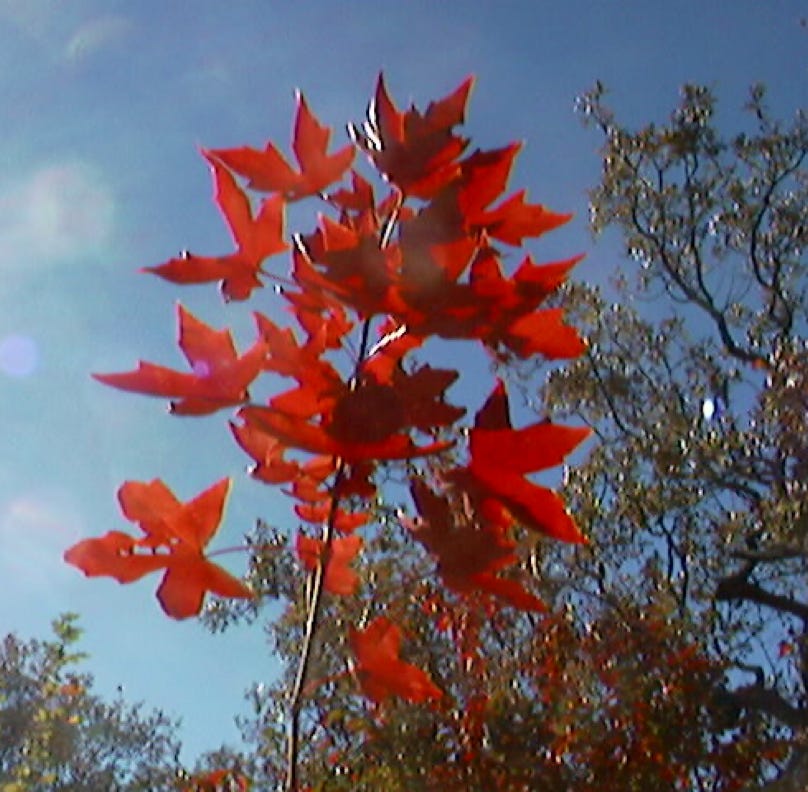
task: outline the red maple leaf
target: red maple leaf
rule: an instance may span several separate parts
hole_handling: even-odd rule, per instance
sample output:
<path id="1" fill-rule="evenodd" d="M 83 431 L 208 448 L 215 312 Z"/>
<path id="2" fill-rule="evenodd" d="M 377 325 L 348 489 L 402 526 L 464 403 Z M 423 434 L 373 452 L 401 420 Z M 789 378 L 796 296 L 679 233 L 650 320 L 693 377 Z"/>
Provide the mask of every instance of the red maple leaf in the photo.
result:
<path id="1" fill-rule="evenodd" d="M 164 611 L 173 618 L 182 619 L 198 614 L 201 609 L 205 593 L 209 591 L 224 597 L 252 598 L 253 592 L 235 577 L 206 558 L 204 549 L 219 527 L 230 483 L 229 479 L 221 480 L 188 502 L 180 503 L 169 488 L 159 479 L 148 482 L 127 481 L 119 490 L 118 497 L 123 514 L 138 525 L 145 535 L 139 539 L 119 531 L 112 531 L 99 538 L 86 539 L 76 544 L 65 553 L 64 559 L 89 576 L 109 576 L 121 583 L 132 582 L 153 571 L 166 570 L 156 595 Z"/>
<path id="2" fill-rule="evenodd" d="M 336 491 L 320 488 L 321 482 L 301 476 L 292 483 L 290 495 L 300 501 L 294 508 L 295 513 L 302 521 L 318 525 L 322 525 L 330 521 L 335 531 L 341 534 L 351 534 L 359 527 L 367 523 L 371 516 L 368 511 L 350 511 L 334 504 L 334 498 L 338 496 Z M 344 490 L 340 487 L 340 494 Z"/>
<path id="3" fill-rule="evenodd" d="M 375 198 L 372 185 L 357 171 L 351 170 L 351 189 L 343 189 L 336 191 L 329 196 L 330 200 L 335 203 L 344 210 L 351 210 L 357 212 L 367 212 L 375 210 Z"/>
<path id="4" fill-rule="evenodd" d="M 361 537 L 354 535 L 340 537 L 336 537 L 332 540 L 328 557 L 326 564 L 323 584 L 326 591 L 339 595 L 349 595 L 354 593 L 359 583 L 359 577 L 350 565 L 360 550 L 363 543 Z M 324 555 L 324 544 L 323 540 L 307 537 L 299 533 L 296 542 L 296 550 L 302 564 L 309 571 L 314 570 Z"/>
<path id="5" fill-rule="evenodd" d="M 380 246 L 374 223 L 354 224 L 346 217 L 344 222 L 336 222 L 323 215 L 316 232 L 299 240 L 301 249 L 295 259 L 295 273 L 299 281 L 306 287 L 324 289 L 365 316 L 385 312 L 385 298 L 399 264 L 400 254 L 397 246 L 391 244 Z M 318 265 L 321 270 L 314 269 L 306 264 Z"/>
<path id="6" fill-rule="evenodd" d="M 424 247 L 413 246 L 409 241 L 403 245 L 403 262 L 400 281 L 390 292 L 389 311 L 416 336 L 440 335 L 445 338 L 476 339 L 495 351 L 501 347 L 523 358 L 540 353 L 549 359 L 576 357 L 584 350 L 583 342 L 577 332 L 563 321 L 563 310 L 558 308 L 535 310 L 563 282 L 568 272 L 582 257 L 537 266 L 528 256 L 511 277 L 506 279 L 501 270 L 498 253 L 491 247 L 480 247 L 474 256 L 470 257 L 475 244 L 467 237 L 460 237 L 457 241 Z M 456 281 L 470 263 L 468 283 Z"/>
<path id="7" fill-rule="evenodd" d="M 203 150 L 202 154 L 210 164 L 214 179 L 215 193 L 214 197 L 230 230 L 237 249 L 235 253 L 220 257 L 202 257 L 187 253 L 158 266 L 142 268 L 172 282 L 183 284 L 221 281 L 221 290 L 227 300 L 247 300 L 253 289 L 262 287 L 260 276 L 264 259 L 288 249 L 284 239 L 284 201 L 280 194 L 264 200 L 254 219 L 249 201 L 228 170 L 208 152 Z"/>
<path id="8" fill-rule="evenodd" d="M 486 151 L 477 151 L 463 161 L 461 178 L 456 186 L 457 205 L 465 228 L 471 231 L 486 231 L 489 236 L 515 246 L 521 245 L 523 237 L 537 237 L 568 222 L 572 215 L 552 212 L 541 205 L 532 205 L 525 202 L 526 191 L 522 190 L 507 198 L 492 210 L 490 205 L 505 189 L 516 156 L 521 148 L 521 144 L 514 143 L 501 149 Z"/>
<path id="9" fill-rule="evenodd" d="M 560 426 L 544 421 L 518 430 L 511 428 L 507 396 L 503 382 L 499 381 L 486 403 L 477 414 L 474 428 L 469 432 L 470 465 L 452 472 L 452 480 L 480 504 L 481 513 L 492 515 L 503 507 L 515 518 L 527 527 L 562 541 L 580 543 L 585 541 L 558 494 L 527 479 L 526 474 L 557 466 L 576 447 L 590 434 L 588 428 Z"/>
<path id="10" fill-rule="evenodd" d="M 302 94 L 297 93 L 297 112 L 294 125 L 292 147 L 301 170 L 294 170 L 270 141 L 262 152 L 249 147 L 216 150 L 211 153 L 234 171 L 247 178 L 251 187 L 256 190 L 279 193 L 289 200 L 297 200 L 307 196 L 319 194 L 328 186 L 341 178 L 353 161 L 354 149 L 349 144 L 330 156 L 327 152 L 331 131 L 321 124 L 310 110 Z"/>
<path id="11" fill-rule="evenodd" d="M 377 705 L 391 696 L 397 696 L 404 700 L 415 703 L 439 699 L 443 694 L 424 671 L 400 659 L 401 630 L 385 616 L 377 616 L 364 630 L 350 629 L 349 640 L 356 659 L 355 673 L 363 694 Z"/>
<path id="12" fill-rule="evenodd" d="M 286 448 L 277 440 L 264 432 L 258 431 L 250 425 L 241 425 L 231 422 L 230 428 L 238 444 L 255 461 L 249 470 L 250 475 L 269 484 L 279 484 L 295 480 L 300 473 L 300 467 L 299 463 L 285 459 L 284 455 Z"/>
<path id="13" fill-rule="evenodd" d="M 350 131 L 357 144 L 364 149 L 375 166 L 386 178 L 406 194 L 427 199 L 457 175 L 458 167 L 455 161 L 467 146 L 467 140 L 454 135 L 451 130 L 464 121 L 466 105 L 473 83 L 473 78 L 469 77 L 453 92 L 441 100 L 430 104 L 423 115 L 412 106 L 407 112 L 400 112 L 390 97 L 381 73 L 378 80 L 374 99 L 368 111 L 368 120 L 361 129 L 351 125 Z"/>
<path id="14" fill-rule="evenodd" d="M 452 443 L 442 441 L 423 446 L 415 445 L 408 432 L 412 429 L 427 431 L 452 424 L 466 411 L 443 401 L 443 392 L 457 377 L 457 372 L 424 366 L 411 373 L 405 373 L 402 369 L 377 363 L 368 366 L 367 375 L 360 378 L 357 388 L 344 383 L 334 369 L 320 358 L 315 365 L 300 367 L 289 361 L 283 372 L 298 378 L 299 386 L 272 398 L 267 406 L 246 406 L 238 414 L 250 432 L 265 432 L 285 446 L 323 455 L 338 457 L 349 463 L 387 459 L 403 459 L 435 453 L 448 447 Z"/>
<path id="15" fill-rule="evenodd" d="M 277 410 L 272 407 L 248 406 L 241 409 L 238 414 L 246 425 L 252 426 L 254 430 L 266 432 L 286 446 L 317 454 L 339 457 L 350 463 L 378 460 L 408 459 L 438 453 L 453 445 L 450 441 L 437 441 L 421 446 L 415 444 L 407 433 L 398 433 L 381 435 L 382 429 L 386 429 L 388 417 L 384 413 L 365 425 L 352 423 L 348 420 L 339 420 L 337 426 L 344 430 L 342 436 L 336 436 L 321 423 L 313 423 Z M 374 394 L 368 392 L 363 403 L 365 407 L 372 407 L 375 401 L 385 406 Z M 355 410 L 357 415 L 362 404 L 357 401 L 343 411 L 343 416 Z"/>
<path id="16" fill-rule="evenodd" d="M 192 373 L 185 373 L 141 361 L 135 371 L 113 374 L 93 374 L 94 378 L 104 383 L 120 389 L 156 396 L 173 398 L 170 408 L 173 413 L 184 415 L 199 415 L 212 413 L 222 408 L 242 403 L 248 399 L 247 388 L 263 369 L 267 351 L 266 343 L 261 339 L 242 356 L 237 355 L 230 332 L 226 330 L 217 331 L 204 323 L 178 304 L 179 345 L 192 369 Z"/>
<path id="17" fill-rule="evenodd" d="M 458 163 L 454 177 L 445 184 L 440 191 L 405 224 L 402 231 L 408 245 L 421 247 L 449 242 L 465 236 L 479 239 L 484 235 L 517 246 L 521 244 L 524 237 L 537 237 L 568 222 L 572 215 L 552 212 L 543 206 L 526 203 L 524 189 L 508 197 L 494 207 L 490 206 L 505 192 L 510 174 L 521 144 L 513 143 L 499 149 L 483 151 L 478 149 Z"/>
<path id="18" fill-rule="evenodd" d="M 525 589 L 519 581 L 500 577 L 499 572 L 517 563 L 516 545 L 500 524 L 485 520 L 474 512 L 473 505 L 468 498 L 452 502 L 449 497 L 436 493 L 419 478 L 411 483 L 411 493 L 420 517 L 416 520 L 401 517 L 401 521 L 412 533 L 436 558 L 438 572 L 447 586 L 460 593 L 479 592 L 503 599 L 520 610 L 545 611 L 543 603 Z"/>
<path id="19" fill-rule="evenodd" d="M 219 769 L 203 775 L 197 775 L 188 780 L 188 786 L 183 787 L 183 792 L 248 792 L 250 785 L 248 779 L 242 774 L 227 770 Z"/>

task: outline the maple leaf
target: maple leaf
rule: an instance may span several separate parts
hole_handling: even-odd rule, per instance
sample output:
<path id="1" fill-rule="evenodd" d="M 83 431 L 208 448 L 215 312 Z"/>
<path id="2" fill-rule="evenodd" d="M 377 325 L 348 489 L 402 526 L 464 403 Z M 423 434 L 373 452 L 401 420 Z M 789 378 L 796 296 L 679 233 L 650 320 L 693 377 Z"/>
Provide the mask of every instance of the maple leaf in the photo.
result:
<path id="1" fill-rule="evenodd" d="M 424 431 L 450 425 L 466 411 L 443 401 L 443 391 L 457 378 L 457 372 L 424 366 L 409 374 L 397 367 L 374 364 L 355 388 L 343 382 L 329 365 L 321 361 L 300 371 L 291 367 L 286 371 L 299 380 L 300 386 L 272 398 L 267 406 L 250 405 L 240 410 L 239 416 L 252 432 L 265 432 L 285 446 L 323 455 L 338 457 L 349 463 L 387 459 L 403 459 L 435 453 L 450 446 L 448 441 L 435 442 L 424 446 L 417 446 L 408 434 L 409 429 Z M 374 376 L 387 376 L 387 381 L 375 381 Z"/>
<path id="2" fill-rule="evenodd" d="M 359 580 L 358 574 L 351 568 L 350 564 L 359 552 L 363 543 L 361 537 L 354 535 L 340 537 L 335 537 L 331 543 L 328 559 L 325 563 L 325 569 L 323 585 L 326 591 L 339 595 L 349 595 L 355 593 Z M 299 533 L 296 542 L 296 551 L 304 567 L 310 571 L 314 570 L 323 559 L 325 546 L 323 540 L 307 537 Z"/>
<path id="3" fill-rule="evenodd" d="M 357 212 L 372 212 L 375 208 L 375 197 L 372 185 L 357 171 L 351 170 L 351 188 L 338 190 L 329 195 L 329 199 L 344 210 L 351 210 Z"/>
<path id="4" fill-rule="evenodd" d="M 582 353 L 584 344 L 577 332 L 563 321 L 563 310 L 559 308 L 536 310 L 537 306 L 564 281 L 569 270 L 581 260 L 581 256 L 537 266 L 527 256 L 511 278 L 506 278 L 502 273 L 497 252 L 491 247 L 480 247 L 470 259 L 475 244 L 466 236 L 454 242 L 420 248 L 408 242 L 402 245 L 403 261 L 399 283 L 391 291 L 388 303 L 390 313 L 415 336 L 439 335 L 451 339 L 476 339 L 496 352 L 500 346 L 523 358 L 540 353 L 549 359 L 576 357 Z M 456 281 L 470 263 L 468 283 Z"/>
<path id="5" fill-rule="evenodd" d="M 506 391 L 503 382 L 499 381 L 476 417 L 475 426 L 469 433 L 470 464 L 453 472 L 451 477 L 481 503 L 481 511 L 491 513 L 502 506 L 527 527 L 565 542 L 581 543 L 585 540 L 567 511 L 561 498 L 553 491 L 529 481 L 526 474 L 556 466 L 590 434 L 588 428 L 560 426 L 544 421 L 518 430 L 511 428 Z"/>
<path id="6" fill-rule="evenodd" d="M 524 359 L 539 354 L 550 360 L 580 357 L 585 349 L 585 344 L 576 330 L 563 321 L 564 311 L 561 307 L 537 311 L 523 316 L 510 323 L 506 329 L 487 340 L 491 345 L 502 344 Z"/>
<path id="7" fill-rule="evenodd" d="M 295 272 L 302 283 L 324 289 L 365 316 L 386 312 L 385 298 L 399 264 L 400 254 L 397 246 L 392 244 L 380 246 L 375 227 L 370 223 L 353 225 L 347 217 L 345 222 L 337 222 L 323 215 L 316 232 L 299 240 L 300 251 L 306 260 L 295 262 Z M 307 263 L 316 264 L 323 269 L 313 272 L 306 267 Z"/>
<path id="8" fill-rule="evenodd" d="M 290 309 L 294 314 L 300 326 L 306 333 L 310 342 L 315 345 L 322 344 L 322 349 L 341 349 L 346 336 L 355 324 L 348 319 L 346 310 L 340 302 L 323 292 L 302 291 L 300 292 L 284 292 L 284 297 L 290 304 Z"/>
<path id="9" fill-rule="evenodd" d="M 310 110 L 302 94 L 298 92 L 296 97 L 297 111 L 294 125 L 292 147 L 301 170 L 295 171 L 270 141 L 262 152 L 249 147 L 215 150 L 210 152 L 228 167 L 248 179 L 250 187 L 260 191 L 280 193 L 289 200 L 295 201 L 307 196 L 319 194 L 328 186 L 341 178 L 351 165 L 354 155 L 354 148 L 349 144 L 331 155 L 327 154 L 331 131 L 321 124 Z"/>
<path id="10" fill-rule="evenodd" d="M 415 703 L 442 698 L 443 694 L 424 671 L 400 659 L 401 630 L 385 616 L 378 616 L 363 630 L 349 629 L 349 641 L 356 659 L 355 673 L 363 694 L 377 705 L 391 696 L 397 696 L 404 700 Z"/>
<path id="11" fill-rule="evenodd" d="M 326 500 L 307 504 L 299 504 L 294 507 L 295 513 L 305 522 L 317 525 L 322 525 L 332 519 L 335 532 L 342 534 L 351 534 L 358 528 L 366 524 L 370 518 L 370 512 L 351 512 L 341 508 L 333 509 L 330 498 Z"/>
<path id="12" fill-rule="evenodd" d="M 220 409 L 242 403 L 248 399 L 248 387 L 263 369 L 267 351 L 264 340 L 260 340 L 242 356 L 237 355 L 230 332 L 226 330 L 218 331 L 202 322 L 178 303 L 178 343 L 192 369 L 192 373 L 185 373 L 141 361 L 135 371 L 112 374 L 93 374 L 94 378 L 103 383 L 124 390 L 162 397 L 173 397 L 170 408 L 173 413 L 181 415 L 200 415 L 212 413 Z"/>
<path id="13" fill-rule="evenodd" d="M 354 141 L 365 150 L 373 164 L 386 178 L 406 194 L 427 199 L 457 175 L 458 167 L 455 161 L 467 146 L 467 140 L 452 134 L 453 128 L 464 121 L 466 105 L 474 80 L 470 77 L 448 96 L 428 106 L 426 113 L 422 114 L 412 107 L 407 112 L 400 112 L 390 97 L 381 73 L 378 78 L 374 99 L 368 110 L 368 120 L 361 129 L 353 125 L 349 128 Z"/>
<path id="14" fill-rule="evenodd" d="M 476 227 L 487 231 L 488 235 L 512 246 L 521 246 L 524 237 L 538 237 L 547 232 L 568 223 L 572 216 L 568 213 L 556 213 L 539 204 L 529 204 L 525 202 L 526 191 L 522 190 L 507 198 L 495 208 L 477 215 L 470 223 Z"/>
<path id="15" fill-rule="evenodd" d="M 345 431 L 341 437 L 336 437 L 320 423 L 313 423 L 279 411 L 270 407 L 248 406 L 241 409 L 238 415 L 246 425 L 250 425 L 257 431 L 263 431 L 278 439 L 283 445 L 317 454 L 339 457 L 349 463 L 412 458 L 437 453 L 451 447 L 452 441 L 438 441 L 421 446 L 415 444 L 407 434 L 399 433 L 381 436 L 381 429 L 389 425 L 382 422 L 388 420 L 384 415 L 365 426 L 340 419 L 336 426 Z M 359 412 L 358 403 L 342 411 L 341 415 L 346 415 L 355 408 Z M 371 394 L 365 403 L 366 407 L 372 405 L 375 397 Z"/>
<path id="16" fill-rule="evenodd" d="M 371 496 L 375 493 L 375 488 L 368 479 L 370 465 L 366 463 L 356 466 L 342 466 L 342 472 L 331 487 L 322 488 L 324 481 L 336 468 L 335 460 L 331 457 L 318 457 L 301 467 L 300 475 L 292 483 L 291 490 L 286 492 L 300 502 L 294 508 L 295 513 L 305 522 L 322 525 L 330 522 L 337 533 L 350 534 L 370 519 L 370 513 L 366 511 L 349 511 L 338 505 L 339 498 L 361 493 Z"/>
<path id="17" fill-rule="evenodd" d="M 210 165 L 214 177 L 215 199 L 230 230 L 237 249 L 235 253 L 220 257 L 202 257 L 187 253 L 160 265 L 142 269 L 175 283 L 184 284 L 220 281 L 222 294 L 229 300 L 243 300 L 248 298 L 253 290 L 263 285 L 260 279 L 263 260 L 289 248 L 284 241 L 284 200 L 280 194 L 264 200 L 254 219 L 249 201 L 228 170 L 208 152 L 201 151 Z"/>
<path id="18" fill-rule="evenodd" d="M 480 311 L 476 317 L 477 337 L 493 350 L 502 345 L 524 359 L 539 353 L 549 359 L 578 357 L 584 350 L 583 342 L 576 330 L 563 322 L 563 309 L 557 308 L 535 310 L 565 279 L 568 271 L 581 260 L 581 256 L 542 265 L 535 265 L 528 255 L 511 278 L 503 277 L 498 256 L 492 248 L 482 248 L 476 255 L 470 269 L 469 282 L 471 292 L 480 304 Z"/>
<path id="19" fill-rule="evenodd" d="M 250 785 L 249 780 L 242 774 L 223 769 L 219 769 L 202 775 L 197 775 L 189 779 L 188 786 L 183 787 L 183 792 L 248 792 Z"/>
<path id="20" fill-rule="evenodd" d="M 219 526 L 230 483 L 229 479 L 223 479 L 187 502 L 181 503 L 160 479 L 149 482 L 127 481 L 120 487 L 118 497 L 122 512 L 127 519 L 138 524 L 144 535 L 140 540 L 120 531 L 110 531 L 102 537 L 83 540 L 69 549 L 63 557 L 87 576 L 109 576 L 121 583 L 134 582 L 150 572 L 166 570 L 156 595 L 163 609 L 172 618 L 183 619 L 198 614 L 201 609 L 205 593 L 209 591 L 223 597 L 253 598 L 252 591 L 224 569 L 206 558 L 204 550 Z"/>
<path id="21" fill-rule="evenodd" d="M 264 432 L 258 431 L 250 425 L 240 425 L 230 421 L 230 427 L 236 441 L 247 454 L 253 459 L 255 464 L 249 468 L 250 475 L 269 484 L 279 484 L 295 480 L 300 473 L 300 466 L 297 462 L 284 459 L 285 447 L 277 440 Z"/>
<path id="22" fill-rule="evenodd" d="M 497 573 L 517 563 L 516 544 L 506 533 L 501 525 L 487 521 L 475 513 L 468 499 L 461 499 L 454 503 L 447 497 L 438 494 L 420 479 L 412 481 L 410 490 L 419 514 L 418 521 L 401 516 L 401 523 L 437 558 L 437 570 L 448 587 L 461 594 L 479 592 L 503 599 L 520 610 L 545 611 L 543 603 L 529 592 L 516 580 L 499 577 Z"/>

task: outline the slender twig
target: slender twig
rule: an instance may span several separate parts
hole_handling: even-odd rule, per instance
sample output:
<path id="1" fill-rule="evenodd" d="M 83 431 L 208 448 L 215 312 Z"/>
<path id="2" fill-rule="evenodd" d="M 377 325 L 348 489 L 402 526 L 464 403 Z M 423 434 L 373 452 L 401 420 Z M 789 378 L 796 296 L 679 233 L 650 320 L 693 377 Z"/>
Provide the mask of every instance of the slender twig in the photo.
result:
<path id="1" fill-rule="evenodd" d="M 332 493 L 328 516 L 323 526 L 322 549 L 316 567 L 310 572 L 307 583 L 307 615 L 304 636 L 295 681 L 289 697 L 288 719 L 286 792 L 298 792 L 298 762 L 300 738 L 300 716 L 305 695 L 313 647 L 322 608 L 325 572 L 330 558 L 340 498 L 339 493 L 340 484 L 345 473 L 345 461 L 337 457 L 331 492 Z M 366 319 L 363 324 L 360 345 L 349 387 L 353 391 L 360 387 L 361 368 L 368 355 L 371 319 Z M 396 205 L 381 229 L 379 247 L 384 249 L 391 239 L 398 217 L 400 205 Z"/>
<path id="2" fill-rule="evenodd" d="M 338 489 L 344 473 L 344 461 L 338 458 L 334 481 L 333 491 L 328 518 L 323 525 L 323 548 L 316 566 L 309 575 L 306 627 L 295 682 L 289 698 L 289 728 L 287 744 L 287 771 L 286 788 L 287 792 L 297 792 L 297 772 L 299 747 L 300 715 L 316 631 L 321 611 L 324 577 L 330 554 L 339 500 Z"/>

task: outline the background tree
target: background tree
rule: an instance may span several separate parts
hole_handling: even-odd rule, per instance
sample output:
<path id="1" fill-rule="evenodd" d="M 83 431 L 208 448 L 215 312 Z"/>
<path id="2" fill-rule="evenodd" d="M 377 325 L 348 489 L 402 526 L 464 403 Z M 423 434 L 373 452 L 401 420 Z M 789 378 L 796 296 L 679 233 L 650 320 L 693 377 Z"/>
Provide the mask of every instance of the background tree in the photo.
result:
<path id="1" fill-rule="evenodd" d="M 126 704 L 121 697 L 108 704 L 92 692 L 92 677 L 76 668 L 83 656 L 74 649 L 81 632 L 73 615 L 64 615 L 53 623 L 54 637 L 48 640 L 23 641 L 10 633 L 0 643 L 0 791 L 11 792 L 95 792 L 102 789 L 129 792 L 176 789 L 176 780 L 179 769 L 179 744 L 175 736 L 176 724 L 160 712 L 144 713 L 139 706 Z"/>
<path id="2" fill-rule="evenodd" d="M 499 373 L 522 385 L 526 401 L 550 410 L 556 419 L 584 421 L 599 436 L 586 464 L 565 471 L 570 507 L 591 542 L 581 549 L 519 536 L 523 568 L 534 573 L 550 614 L 526 614 L 440 586 L 441 571 L 417 539 L 419 522 L 402 521 L 396 503 L 378 507 L 377 518 L 391 528 L 367 549 L 366 579 L 397 607 L 397 619 L 419 648 L 417 660 L 448 694 L 451 707 L 368 706 L 345 681 L 352 670 L 341 624 L 367 617 L 353 600 L 329 601 L 319 640 L 337 652 L 320 652 L 311 678 L 323 683 L 307 706 L 303 777 L 316 789 L 667 789 L 732 790 L 768 784 L 769 790 L 805 789 L 806 665 L 806 485 L 808 382 L 806 343 L 806 124 L 801 114 L 789 125 L 774 120 L 765 109 L 763 89 L 754 88 L 749 104 L 749 129 L 729 139 L 715 125 L 715 100 L 707 89 L 688 85 L 669 121 L 633 131 L 618 125 L 598 87 L 579 101 L 584 118 L 604 135 L 602 181 L 591 194 L 593 229 L 621 233 L 628 258 L 608 294 L 592 287 L 572 286 L 562 297 L 589 341 L 585 357 L 551 374 L 536 401 L 536 368 L 504 365 Z M 290 680 L 283 679 L 254 693 L 255 719 L 243 726 L 255 745 L 251 772 L 268 786 L 277 782 L 283 768 L 283 735 L 276 716 Z M 253 540 L 277 548 L 255 557 L 253 585 L 295 599 L 294 561 L 264 525 Z M 292 605 L 269 629 L 277 652 L 286 660 L 296 655 L 305 614 Z M 393 547 L 408 562 L 391 567 L 377 550 Z M 219 605 L 208 616 L 218 628 L 236 613 Z"/>
<path id="3" fill-rule="evenodd" d="M 806 378 L 806 306 L 805 248 L 808 229 L 808 178 L 804 167 L 808 132 L 802 112 L 790 124 L 774 120 L 765 107 L 763 88 L 753 87 L 747 109 L 751 124 L 732 138 L 722 136 L 715 122 L 715 99 L 705 87 L 687 86 L 668 123 L 630 131 L 617 123 L 599 86 L 579 102 L 584 118 L 604 135 L 602 180 L 590 196 L 594 231 L 618 230 L 631 263 L 616 279 L 617 304 L 591 289 L 578 290 L 579 320 L 588 326 L 589 350 L 584 360 L 552 376 L 544 393 L 555 413 L 577 416 L 595 429 L 600 439 L 585 469 L 570 471 L 567 490 L 578 516 L 590 525 L 591 549 L 576 555 L 576 573 L 560 587 L 581 606 L 600 610 L 629 596 L 635 603 L 666 602 L 670 621 L 726 670 L 716 682 L 712 701 L 723 727 L 759 730 L 762 744 L 789 746 L 787 770 L 777 789 L 805 789 L 806 665 L 806 476 L 808 385 Z"/>

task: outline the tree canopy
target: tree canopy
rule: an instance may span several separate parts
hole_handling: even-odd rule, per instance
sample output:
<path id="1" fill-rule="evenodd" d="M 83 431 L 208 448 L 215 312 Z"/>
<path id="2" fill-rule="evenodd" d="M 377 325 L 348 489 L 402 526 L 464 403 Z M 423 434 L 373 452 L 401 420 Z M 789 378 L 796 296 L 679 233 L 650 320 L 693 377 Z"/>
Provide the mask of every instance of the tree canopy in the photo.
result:
<path id="1" fill-rule="evenodd" d="M 81 633 L 75 615 L 67 614 L 53 622 L 53 638 L 22 640 L 13 634 L 6 635 L 0 644 L 0 791 L 5 792 L 97 792 L 102 789 L 122 792 L 149 792 L 174 789 L 179 767 L 179 745 L 176 735 L 177 724 L 160 712 L 144 712 L 142 706 L 127 704 L 121 696 L 108 703 L 92 691 L 93 678 L 78 667 L 84 656 L 75 649 Z"/>

